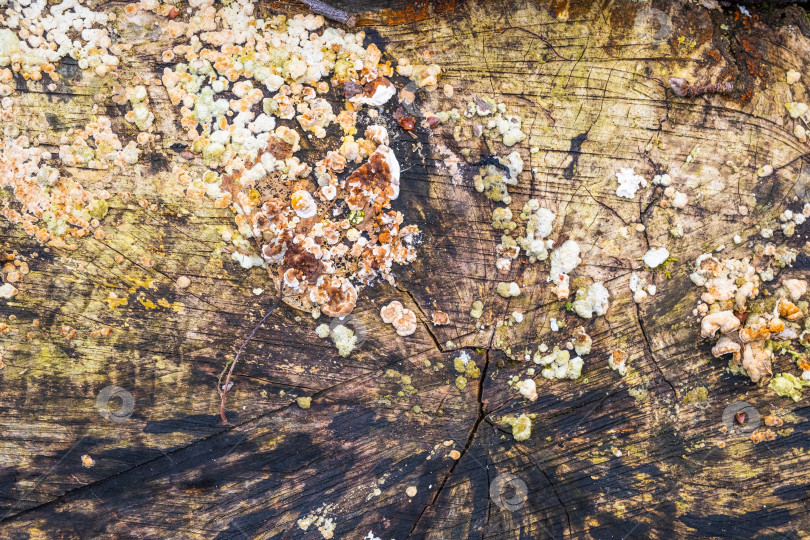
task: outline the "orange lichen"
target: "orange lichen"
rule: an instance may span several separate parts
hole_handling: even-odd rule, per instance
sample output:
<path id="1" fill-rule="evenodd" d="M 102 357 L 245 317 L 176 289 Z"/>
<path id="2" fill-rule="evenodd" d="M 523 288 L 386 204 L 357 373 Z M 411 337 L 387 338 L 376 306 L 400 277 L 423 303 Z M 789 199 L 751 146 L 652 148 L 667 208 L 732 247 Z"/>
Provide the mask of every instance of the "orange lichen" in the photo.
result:
<path id="1" fill-rule="evenodd" d="M 750 438 L 754 444 L 766 441 L 772 441 L 776 439 L 776 433 L 769 429 L 763 430 L 758 430 L 752 433 Z"/>
<path id="2" fill-rule="evenodd" d="M 448 314 L 442 311 L 435 311 L 432 315 L 432 324 L 435 326 L 440 326 L 449 324 L 450 320 Z"/>

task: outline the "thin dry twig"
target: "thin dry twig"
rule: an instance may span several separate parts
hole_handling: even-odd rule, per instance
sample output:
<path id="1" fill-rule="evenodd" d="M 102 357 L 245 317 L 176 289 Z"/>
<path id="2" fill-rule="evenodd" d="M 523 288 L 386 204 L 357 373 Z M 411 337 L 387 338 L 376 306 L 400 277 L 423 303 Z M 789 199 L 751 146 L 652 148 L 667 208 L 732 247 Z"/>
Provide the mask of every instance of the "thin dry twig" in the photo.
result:
<path id="1" fill-rule="evenodd" d="M 281 302 L 283 295 L 283 286 L 279 291 L 279 293 L 273 304 L 269 308 L 259 323 L 255 326 L 250 334 L 243 343 L 232 361 L 225 380 L 224 384 L 222 384 L 222 373 L 218 382 L 218 390 L 221 396 L 221 403 L 220 414 L 224 423 L 228 423 L 225 413 L 226 397 L 230 385 L 230 381 L 235 365 L 241 354 L 247 345 L 252 339 L 269 316 Z"/>
<path id="2" fill-rule="evenodd" d="M 343 24 L 351 28 L 357 24 L 357 15 L 334 7 L 320 0 L 298 0 L 302 3 L 308 6 L 313 12 L 333 21 Z"/>

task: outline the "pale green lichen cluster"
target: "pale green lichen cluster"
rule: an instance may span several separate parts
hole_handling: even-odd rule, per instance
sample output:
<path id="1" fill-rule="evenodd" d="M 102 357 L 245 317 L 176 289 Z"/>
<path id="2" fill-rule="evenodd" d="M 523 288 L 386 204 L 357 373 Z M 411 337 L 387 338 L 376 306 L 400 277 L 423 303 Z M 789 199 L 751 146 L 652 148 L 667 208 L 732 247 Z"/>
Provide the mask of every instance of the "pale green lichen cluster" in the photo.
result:
<path id="1" fill-rule="evenodd" d="M 524 413 L 516 417 L 509 415 L 502 418 L 501 422 L 502 424 L 511 426 L 512 431 L 512 435 L 515 441 L 524 441 L 529 439 L 531 435 L 532 422 L 530 416 Z"/>
<path id="2" fill-rule="evenodd" d="M 352 330 L 343 325 L 339 324 L 331 328 L 326 324 L 320 324 L 315 331 L 317 336 L 323 339 L 330 337 L 334 343 L 340 355 L 346 357 L 354 350 L 357 342 L 357 337 Z"/>
<path id="3" fill-rule="evenodd" d="M 135 124 L 140 131 L 146 131 L 153 125 L 155 117 L 153 112 L 149 109 L 148 102 L 148 97 L 146 87 L 141 84 L 133 88 L 128 89 L 127 96 L 129 102 L 132 108 L 132 115 L 125 115 L 125 119 Z"/>
<path id="4" fill-rule="evenodd" d="M 516 223 L 512 219 L 513 215 L 511 210 L 507 207 L 497 207 L 492 214 L 492 225 L 495 230 L 503 230 L 510 232 L 515 229 Z"/>
<path id="5" fill-rule="evenodd" d="M 563 350 L 555 346 L 551 353 L 543 356 L 535 354 L 534 359 L 534 363 L 545 367 L 541 373 L 543 377 L 550 380 L 557 379 L 578 379 L 581 375 L 581 371 L 584 364 L 583 359 L 578 356 L 571 358 L 569 350 Z"/>
<path id="6" fill-rule="evenodd" d="M 498 294 L 504 298 L 508 298 L 515 297 L 519 296 L 521 291 L 519 285 L 515 282 L 500 282 L 498 285 L 496 290 Z"/>
<path id="7" fill-rule="evenodd" d="M 806 386 L 810 386 L 810 381 L 804 380 L 789 373 L 780 373 L 771 379 L 769 386 L 776 394 L 782 397 L 788 397 L 798 402 L 802 397 L 802 388 Z"/>
<path id="8" fill-rule="evenodd" d="M 572 305 L 572 309 L 581 317 L 589 319 L 595 315 L 600 316 L 605 314 L 609 306 L 609 294 L 607 290 L 601 282 L 596 282 L 586 289 L 577 289 L 576 297 Z"/>
<path id="9" fill-rule="evenodd" d="M 465 350 L 460 356 L 453 359 L 454 368 L 460 375 L 456 377 L 455 384 L 459 390 L 464 390 L 470 380 L 475 380 L 479 378 L 481 374 L 480 370 L 467 352 Z"/>
<path id="10" fill-rule="evenodd" d="M 708 390 L 705 386 L 701 386 L 693 389 L 687 392 L 684 397 L 682 401 L 686 404 L 695 403 L 705 403 L 708 399 Z"/>
<path id="11" fill-rule="evenodd" d="M 507 205 L 511 203 L 512 198 L 508 190 L 508 186 L 514 186 L 518 184 L 520 174 L 523 170 L 523 161 L 518 152 L 514 151 L 505 157 L 498 157 L 500 164 L 508 169 L 508 172 L 491 164 L 482 167 L 477 175 L 473 179 L 474 188 L 480 193 L 484 193 L 491 200 L 495 202 L 501 202 Z"/>

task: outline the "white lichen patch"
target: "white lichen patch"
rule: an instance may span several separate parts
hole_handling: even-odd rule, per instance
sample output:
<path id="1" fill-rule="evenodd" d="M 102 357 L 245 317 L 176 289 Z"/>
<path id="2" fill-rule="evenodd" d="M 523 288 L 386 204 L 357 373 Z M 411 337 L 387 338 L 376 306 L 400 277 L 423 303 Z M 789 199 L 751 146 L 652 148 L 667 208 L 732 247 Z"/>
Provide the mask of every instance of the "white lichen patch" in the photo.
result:
<path id="1" fill-rule="evenodd" d="M 580 377 L 582 368 L 584 363 L 581 357 L 577 356 L 572 358 L 569 351 L 558 347 L 554 347 L 553 351 L 546 355 L 535 354 L 533 362 L 544 367 L 540 374 L 547 379 L 576 379 Z"/>
<path id="2" fill-rule="evenodd" d="M 601 282 L 595 282 L 586 289 L 579 289 L 576 294 L 576 298 L 572 304 L 572 309 L 581 317 L 591 319 L 594 315 L 600 316 L 605 314 L 609 307 L 609 292 Z"/>
<path id="3" fill-rule="evenodd" d="M 619 185 L 616 191 L 616 195 L 623 198 L 634 199 L 639 189 L 647 186 L 647 182 L 643 176 L 636 174 L 633 168 L 622 168 L 617 172 L 615 174 Z"/>
<path id="4" fill-rule="evenodd" d="M 656 268 L 666 262 L 670 255 L 669 251 L 665 248 L 653 248 L 648 250 L 643 257 L 643 261 L 645 265 L 652 269 Z"/>
<path id="5" fill-rule="evenodd" d="M 355 348 L 358 339 L 353 330 L 339 323 L 333 327 L 325 324 L 320 324 L 316 329 L 316 335 L 323 339 L 330 337 L 341 356 L 348 357 Z"/>

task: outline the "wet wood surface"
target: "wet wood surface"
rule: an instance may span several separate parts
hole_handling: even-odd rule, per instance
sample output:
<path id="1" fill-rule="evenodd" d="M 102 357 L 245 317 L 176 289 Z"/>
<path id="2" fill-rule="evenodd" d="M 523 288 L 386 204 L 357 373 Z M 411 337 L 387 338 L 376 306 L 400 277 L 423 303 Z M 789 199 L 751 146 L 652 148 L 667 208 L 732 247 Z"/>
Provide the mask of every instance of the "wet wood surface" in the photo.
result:
<path id="1" fill-rule="evenodd" d="M 83 239 L 76 250 L 45 249 L 6 221 L 0 223 L 2 251 L 25 257 L 31 269 L 13 299 L 0 301 L 4 332 L 0 337 L 0 537 L 11 538 L 323 538 L 331 528 L 335 538 L 532 538 L 804 537 L 809 534 L 810 409 L 724 371 L 691 313 L 701 293 L 689 280 L 689 263 L 705 250 L 726 244 L 726 253 L 742 257 L 758 226 L 804 204 L 810 167 L 808 146 L 797 141 L 783 103 L 809 100 L 810 24 L 800 7 L 710 9 L 687 2 L 446 1 L 430 3 L 395 2 L 386 7 L 345 1 L 346 8 L 363 11 L 361 25 L 391 60 L 429 56 L 456 91 L 451 99 L 439 91 L 419 97 L 434 111 L 464 106 L 475 95 L 497 98 L 522 119 L 528 139 L 517 146 L 529 171 L 512 191 L 514 211 L 535 196 L 558 215 L 553 235 L 578 240 L 584 262 L 571 277 L 575 285 L 602 279 L 612 294 L 608 315 L 586 322 L 564 308 L 546 284 L 547 267 L 520 260 L 504 278 L 494 266 L 499 233 L 491 225 L 492 202 L 471 187 L 477 167 L 462 162 L 460 176 L 450 174 L 438 147 L 480 155 L 479 140 L 453 138 L 453 125 L 416 129 L 418 140 L 392 131 L 393 147 L 403 163 L 402 193 L 394 205 L 424 232 L 417 262 L 397 270 L 398 285 L 379 284 L 362 292 L 351 320 L 365 340 L 347 359 L 313 332 L 319 322 L 284 305 L 273 312 L 239 360 L 228 402 L 228 426 L 220 421 L 216 384 L 223 368 L 275 298 L 267 273 L 212 256 L 234 215 L 208 201 L 186 201 L 167 173 L 178 156 L 169 149 L 145 156 L 131 178 L 91 170 L 70 172 L 134 194 L 129 203 L 114 197 L 103 225 L 112 239 Z M 539 382 L 536 402 L 524 400 L 506 382 L 526 368 L 518 351 L 563 342 L 582 323 L 595 342 L 579 380 Z M 13 121 L 28 134 L 48 133 L 87 123 L 97 81 L 75 77 L 55 97 L 33 83 L 20 87 L 26 113 Z M 648 188 L 635 201 L 616 197 L 615 170 L 630 166 L 648 178 L 666 170 L 690 199 L 684 210 L 661 207 L 661 188 Z M 738 400 L 752 404 L 763 416 L 774 409 L 786 420 L 777 439 L 754 445 L 747 434 L 723 430 L 723 410 Z M 659 294 L 636 306 L 627 281 L 649 247 L 667 246 L 678 261 L 654 276 Z M 422 322 L 414 335 L 403 339 L 379 319 L 379 308 L 394 299 L 415 311 Z M 668 87 L 670 75 L 699 83 L 732 82 L 730 95 L 678 99 Z M 156 70 L 163 45 L 135 35 L 131 71 Z M 506 414 L 535 414 L 531 438 L 517 443 L 500 421 Z M 466 350 L 482 374 L 459 391 L 452 361 Z M 606 364 L 615 349 L 629 353 L 630 373 L 622 378 Z M 157 114 L 170 119 L 176 115 L 160 87 L 149 90 Z M 524 288 L 521 296 L 506 300 L 494 293 L 498 282 L 515 280 Z M 113 392 L 124 407 L 105 418 L 98 404 Z M 435 309 L 449 313 L 451 325 L 436 328 L 428 322 Z M 808 278 L 806 254 L 784 276 Z M 518 310 L 524 322 L 496 329 L 493 325 Z M 698 386 L 708 389 L 708 399 L 695 403 L 684 397 Z M 294 13 L 302 7 L 280 1 L 264 7 Z M 805 74 L 798 85 L 784 83 L 788 68 Z M 475 300 L 485 303 L 480 321 L 468 315 Z M 551 332 L 550 318 L 567 323 L 561 333 Z M 776 171 L 765 179 L 755 173 L 766 163 Z M 801 230 L 787 243 L 805 250 Z M 502 155 L 511 150 L 489 140 L 490 150 Z M 192 280 L 187 290 L 175 286 L 180 275 Z M 312 397 L 311 408 L 301 409 L 298 397 Z M 682 239 L 669 234 L 678 223 L 685 229 Z M 81 466 L 85 453 L 96 461 L 92 469 Z M 138 262 L 144 254 L 155 260 L 151 268 Z M 751 208 L 746 223 L 738 209 Z"/>

